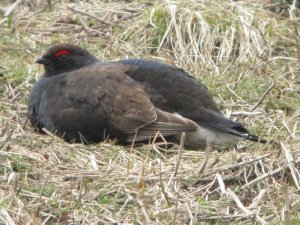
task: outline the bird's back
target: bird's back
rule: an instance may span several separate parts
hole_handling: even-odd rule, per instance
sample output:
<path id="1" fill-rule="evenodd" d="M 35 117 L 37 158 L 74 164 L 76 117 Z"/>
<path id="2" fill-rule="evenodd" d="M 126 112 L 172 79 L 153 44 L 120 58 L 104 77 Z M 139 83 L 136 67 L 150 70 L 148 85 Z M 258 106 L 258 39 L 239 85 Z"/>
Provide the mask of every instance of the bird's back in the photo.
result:
<path id="1" fill-rule="evenodd" d="M 177 67 L 159 63 L 159 62 L 137 59 L 127 59 L 127 60 L 120 61 L 126 64 L 133 64 L 139 67 L 135 70 L 127 73 L 135 80 L 142 84 L 153 99 L 155 104 L 170 111 L 176 112 L 180 114 L 196 121 L 198 120 L 197 108 L 205 108 L 220 112 L 208 90 L 202 83 L 198 81 L 183 70 Z"/>

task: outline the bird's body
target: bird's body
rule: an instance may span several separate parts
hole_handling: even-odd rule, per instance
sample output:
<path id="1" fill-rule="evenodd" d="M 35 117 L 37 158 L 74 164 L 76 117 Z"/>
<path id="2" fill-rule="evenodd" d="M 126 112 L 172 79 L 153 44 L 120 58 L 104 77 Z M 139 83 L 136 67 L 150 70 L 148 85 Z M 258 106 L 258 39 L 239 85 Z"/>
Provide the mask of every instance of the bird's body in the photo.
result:
<path id="1" fill-rule="evenodd" d="M 61 44 L 50 49 L 38 62 L 45 65 L 45 75 L 34 86 L 29 97 L 29 116 L 31 123 L 40 129 L 45 128 L 63 137 L 68 141 L 98 142 L 107 137 L 115 138 L 124 143 L 128 143 L 134 140 L 139 141 L 146 141 L 158 131 L 167 137 L 177 137 L 183 132 L 187 133 L 186 144 L 193 147 L 203 146 L 207 141 L 215 145 L 223 146 L 234 143 L 241 139 L 246 139 L 258 141 L 258 137 L 250 134 L 241 124 L 231 121 L 220 112 L 213 99 L 206 87 L 184 71 L 176 67 L 151 61 L 139 59 L 134 59 L 103 63 L 99 61 L 85 50 L 73 45 Z"/>

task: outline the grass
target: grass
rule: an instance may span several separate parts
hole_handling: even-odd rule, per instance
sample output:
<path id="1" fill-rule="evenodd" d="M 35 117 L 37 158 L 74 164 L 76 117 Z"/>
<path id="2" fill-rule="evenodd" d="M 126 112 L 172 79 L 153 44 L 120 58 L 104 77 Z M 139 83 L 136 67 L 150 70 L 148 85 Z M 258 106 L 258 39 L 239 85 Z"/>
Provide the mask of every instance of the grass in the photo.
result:
<path id="1" fill-rule="evenodd" d="M 199 1 L 151 1 L 71 1 L 52 0 L 52 11 L 45 1 L 23 1 L 5 23 L 1 25 L 0 40 L 0 224 L 197 224 L 299 224 L 299 192 L 300 140 L 299 136 L 300 98 L 299 23 L 299 10 L 276 14 L 267 9 L 267 1 L 254 1 L 250 4 L 242 1 Z M 182 150 L 178 173 L 174 174 L 180 151 L 179 145 L 165 151 L 163 144 L 147 145 L 135 148 L 116 145 L 111 141 L 94 145 L 68 144 L 56 137 L 36 133 L 27 120 L 27 98 L 32 86 L 43 73 L 43 69 L 33 63 L 52 43 L 69 42 L 87 48 L 100 59 L 109 60 L 124 58 L 144 58 L 157 60 L 181 67 L 203 82 L 207 86 L 225 115 L 244 124 L 252 133 L 277 141 L 279 145 L 265 145 L 246 142 L 241 142 L 224 150 L 215 150 L 209 158 L 208 165 L 201 175 L 196 172 L 205 155 L 203 151 Z M 276 83 L 252 112 L 251 110 L 272 84 L 272 79 Z M 71 10 L 69 6 L 103 20 L 103 22 Z M 0 6 L 10 6 L 10 1 L 2 1 Z"/>

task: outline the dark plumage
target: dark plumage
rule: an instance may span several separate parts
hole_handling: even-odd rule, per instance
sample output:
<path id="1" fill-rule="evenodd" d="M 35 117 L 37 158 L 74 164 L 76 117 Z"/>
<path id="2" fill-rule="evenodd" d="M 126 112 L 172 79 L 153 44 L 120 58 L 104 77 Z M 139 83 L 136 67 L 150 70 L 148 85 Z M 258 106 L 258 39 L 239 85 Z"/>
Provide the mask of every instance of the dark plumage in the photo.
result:
<path id="1" fill-rule="evenodd" d="M 239 123 L 229 120 L 219 110 L 206 87 L 184 71 L 176 67 L 142 59 L 132 59 L 106 63 L 100 62 L 86 50 L 70 44 L 61 44 L 50 48 L 42 58 L 38 59 L 37 63 L 44 64 L 45 74 L 34 86 L 29 97 L 29 116 L 31 123 L 41 131 L 43 127 L 62 136 L 68 141 L 77 141 L 98 142 L 108 135 L 112 138 L 116 138 L 121 142 L 129 142 L 133 140 L 136 132 L 136 141 L 148 140 L 158 129 L 163 135 L 178 137 L 183 131 L 187 132 L 186 144 L 195 147 L 202 146 L 206 141 L 221 146 L 234 143 L 241 139 L 264 142 L 254 135 L 250 135 L 248 131 Z"/>

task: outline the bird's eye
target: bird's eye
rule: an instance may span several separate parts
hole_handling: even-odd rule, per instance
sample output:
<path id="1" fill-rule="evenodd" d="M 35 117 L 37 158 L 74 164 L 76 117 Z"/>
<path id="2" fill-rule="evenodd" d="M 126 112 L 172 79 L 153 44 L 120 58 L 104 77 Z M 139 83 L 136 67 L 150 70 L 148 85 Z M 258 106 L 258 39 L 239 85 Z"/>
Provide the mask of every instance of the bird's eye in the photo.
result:
<path id="1" fill-rule="evenodd" d="M 62 54 L 57 58 L 62 59 L 66 59 L 67 58 L 67 54 Z"/>

